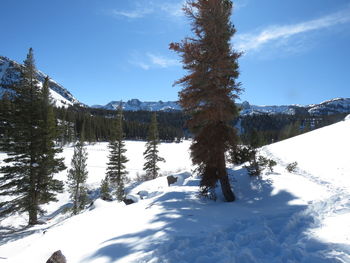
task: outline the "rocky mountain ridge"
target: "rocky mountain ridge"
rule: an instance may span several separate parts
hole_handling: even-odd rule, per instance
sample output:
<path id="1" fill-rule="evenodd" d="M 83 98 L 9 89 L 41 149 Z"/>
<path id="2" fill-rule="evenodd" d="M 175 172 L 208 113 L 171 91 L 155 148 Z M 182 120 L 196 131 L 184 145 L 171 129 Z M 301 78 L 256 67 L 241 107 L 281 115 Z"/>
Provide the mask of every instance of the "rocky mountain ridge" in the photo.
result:
<path id="1" fill-rule="evenodd" d="M 350 113 L 350 98 L 336 98 L 331 100 L 325 101 L 318 104 L 302 105 L 298 105 L 264 106 L 252 105 L 245 101 L 237 105 L 241 108 L 241 115 L 253 115 L 270 114 L 268 115 L 281 114 L 291 115 L 300 114 L 308 114 L 316 116 L 321 115 L 328 115 L 340 113 Z M 99 108 L 109 110 L 115 110 L 119 107 L 120 103 L 125 111 L 137 111 L 141 110 L 148 111 L 178 111 L 182 109 L 176 101 L 170 101 L 162 102 L 164 101 L 152 102 L 143 102 L 137 99 L 133 99 L 125 102 L 121 101 L 112 101 L 104 106 L 100 105 L 93 105 L 92 108 Z"/>
<path id="2" fill-rule="evenodd" d="M 7 85 L 17 82 L 19 78 L 19 73 L 22 65 L 4 56 L 0 56 L 0 97 L 5 91 Z M 50 78 L 49 81 L 50 92 L 54 102 L 57 107 L 67 107 L 73 105 L 78 105 L 82 106 L 84 105 L 75 98 L 70 92 L 57 82 Z M 47 75 L 42 72 L 38 70 L 36 71 L 37 77 L 41 84 L 43 83 L 45 78 Z"/>

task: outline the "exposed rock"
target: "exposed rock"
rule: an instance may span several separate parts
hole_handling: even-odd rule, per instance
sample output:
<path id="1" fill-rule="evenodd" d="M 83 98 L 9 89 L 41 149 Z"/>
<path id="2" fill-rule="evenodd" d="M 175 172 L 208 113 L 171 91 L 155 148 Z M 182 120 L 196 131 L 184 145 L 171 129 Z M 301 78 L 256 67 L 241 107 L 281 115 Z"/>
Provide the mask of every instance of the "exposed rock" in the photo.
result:
<path id="1" fill-rule="evenodd" d="M 54 252 L 50 258 L 48 259 L 46 263 L 67 263 L 65 256 L 64 256 L 60 250 L 59 250 L 55 252 Z"/>
<path id="2" fill-rule="evenodd" d="M 126 198 L 124 198 L 123 202 L 127 205 L 129 205 L 135 203 L 134 200 Z"/>
<path id="3" fill-rule="evenodd" d="M 167 176 L 168 186 L 170 186 L 172 184 L 176 183 L 178 178 L 171 175 L 169 176 Z"/>

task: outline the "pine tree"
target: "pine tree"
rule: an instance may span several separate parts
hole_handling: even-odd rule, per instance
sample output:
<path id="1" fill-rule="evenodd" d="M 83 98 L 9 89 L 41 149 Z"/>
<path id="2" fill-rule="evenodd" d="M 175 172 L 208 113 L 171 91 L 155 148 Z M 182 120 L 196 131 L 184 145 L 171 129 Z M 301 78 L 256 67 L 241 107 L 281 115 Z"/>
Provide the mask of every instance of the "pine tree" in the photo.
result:
<path id="1" fill-rule="evenodd" d="M 0 172 L 4 174 L 0 179 L 0 195 L 15 197 L 10 200 L 0 204 L 2 208 L 1 214 L 7 214 L 15 212 L 27 212 L 29 215 L 29 225 L 33 225 L 38 223 L 38 215 L 43 212 L 40 208 L 40 204 L 54 200 L 55 192 L 61 191 L 62 184 L 52 178 L 52 174 L 64 169 L 59 160 L 54 157 L 57 151 L 53 150 L 53 126 L 51 126 L 51 118 L 48 112 L 46 118 L 43 114 L 44 100 L 43 91 L 40 91 L 39 83 L 36 77 L 36 71 L 34 59 L 33 50 L 30 49 L 20 73 L 20 80 L 12 85 L 13 103 L 12 111 L 7 115 L 8 121 L 11 125 L 7 126 L 8 139 L 1 141 L 1 148 L 6 152 L 8 157 L 3 161 L 8 164 L 0 168 Z M 45 167 L 40 166 L 45 163 Z"/>
<path id="2" fill-rule="evenodd" d="M 52 103 L 49 91 L 49 79 L 47 76 L 44 81 L 42 89 L 40 93 L 41 97 L 41 122 L 39 127 L 41 131 L 41 136 L 40 151 L 41 149 L 40 158 L 38 164 L 40 167 L 36 190 L 40 192 L 40 198 L 39 202 L 43 204 L 52 201 L 58 201 L 55 197 L 57 192 L 63 192 L 63 182 L 53 178 L 53 175 L 65 169 L 64 158 L 57 158 L 56 155 L 62 152 L 62 148 L 55 145 L 55 141 L 59 136 L 58 128 L 56 126 Z"/>
<path id="3" fill-rule="evenodd" d="M 120 105 L 118 112 L 117 117 L 114 123 L 112 134 L 112 138 L 108 145 L 109 151 L 110 149 L 109 160 L 107 170 L 107 176 L 111 183 L 113 188 L 115 188 L 115 192 L 118 200 L 122 201 L 124 197 L 124 186 L 127 173 L 125 164 L 129 161 L 128 160 L 125 155 L 126 150 L 125 146 L 123 130 L 123 118 L 122 109 Z"/>
<path id="4" fill-rule="evenodd" d="M 100 198 L 103 200 L 107 201 L 111 201 L 112 199 L 112 197 L 110 193 L 110 186 L 108 177 L 107 176 L 101 181 L 100 192 Z"/>
<path id="5" fill-rule="evenodd" d="M 87 180 L 88 172 L 86 166 L 87 157 L 87 153 L 83 143 L 80 139 L 76 144 L 74 148 L 74 152 L 73 157 L 71 163 L 72 168 L 68 171 L 68 189 L 71 198 L 73 202 L 73 215 L 78 213 L 85 207 L 89 200 L 87 193 L 86 180 Z"/>
<path id="6" fill-rule="evenodd" d="M 152 116 L 151 121 L 148 132 L 148 136 L 146 145 L 146 149 L 144 153 L 143 153 L 145 161 L 144 166 L 144 168 L 143 168 L 146 173 L 146 178 L 150 179 L 154 179 L 158 177 L 158 174 L 159 168 L 157 165 L 158 162 L 165 162 L 164 158 L 161 157 L 157 154 L 159 153 L 158 148 L 159 141 L 158 128 L 157 122 L 156 113 L 153 113 Z"/>
<path id="7" fill-rule="evenodd" d="M 184 88 L 179 94 L 179 103 L 190 118 L 187 124 L 194 136 L 191 148 L 191 156 L 193 163 L 199 167 L 198 172 L 201 176 L 201 190 L 204 195 L 214 189 L 219 180 L 226 201 L 234 201 L 235 197 L 231 189 L 226 169 L 225 153 L 229 148 L 237 143 L 238 138 L 232 124 L 233 119 L 238 116 L 238 111 L 234 101 L 241 90 L 239 85 L 236 81 L 239 75 L 238 66 L 238 60 L 240 53 L 235 52 L 230 45 L 235 29 L 230 20 L 233 3 L 229 0 L 197 0 L 188 2 L 184 9 L 185 13 L 192 23 L 192 27 L 195 37 L 185 39 L 180 43 L 171 43 L 169 48 L 181 54 L 184 69 L 188 70 L 189 74 L 179 80 L 174 84 L 181 84 Z"/>

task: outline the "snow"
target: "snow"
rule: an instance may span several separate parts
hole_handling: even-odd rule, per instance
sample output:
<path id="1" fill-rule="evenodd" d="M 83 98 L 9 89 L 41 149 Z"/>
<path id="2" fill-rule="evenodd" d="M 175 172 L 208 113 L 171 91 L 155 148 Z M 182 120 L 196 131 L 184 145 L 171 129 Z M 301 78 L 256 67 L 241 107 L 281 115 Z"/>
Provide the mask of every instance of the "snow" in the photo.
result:
<path id="1" fill-rule="evenodd" d="M 45 262 L 55 250 L 61 250 L 69 262 L 84 263 L 145 262 L 157 263 L 186 262 L 236 262 L 241 263 L 266 262 L 300 262 L 304 263 L 333 262 L 350 262 L 350 176 L 349 148 L 350 121 L 343 121 L 315 131 L 264 147 L 259 150 L 261 154 L 273 159 L 278 163 L 273 172 L 264 171 L 261 177 L 249 177 L 245 168 L 241 166 L 228 168 L 230 179 L 238 201 L 231 203 L 224 202 L 219 190 L 217 202 L 197 197 L 199 180 L 191 174 L 193 168 L 189 159 L 189 140 L 182 143 L 165 143 L 160 145 L 160 155 L 166 159 L 166 163 L 160 164 L 162 175 L 174 175 L 178 181 L 169 187 L 165 176 L 142 183 L 129 183 L 128 192 L 137 202 L 128 206 L 116 201 L 106 202 L 97 198 L 90 207 L 77 216 L 62 213 L 63 209 L 69 205 L 68 193 L 59 194 L 59 202 L 46 205 L 48 215 L 42 218 L 45 224 L 8 233 L 7 227 L 18 226 L 22 215 L 15 215 L 1 222 L 0 262 L 16 263 L 31 262 Z M 107 142 L 87 146 L 89 175 L 88 184 L 93 193 L 97 190 L 105 172 L 107 157 Z M 126 141 L 129 177 L 133 178 L 142 173 L 144 142 Z M 62 154 L 66 159 L 66 165 L 69 166 L 73 151 L 73 147 L 66 147 Z M 298 161 L 298 168 L 293 174 L 286 171 L 286 164 Z M 62 172 L 56 177 L 66 181 L 67 172 Z"/>
<path id="2" fill-rule="evenodd" d="M 72 102 L 68 100 L 58 93 L 52 89 L 50 89 L 50 93 L 51 97 L 53 100 L 56 107 L 65 107 L 72 106 L 73 104 Z"/>
<path id="3" fill-rule="evenodd" d="M 8 69 L 10 63 L 9 62 L 9 61 L 4 60 L 2 61 L 2 59 L 0 59 L 0 63 L 1 61 L 3 62 L 0 65 L 0 84 L 2 81 L 2 79 L 5 74 L 7 69 Z"/>

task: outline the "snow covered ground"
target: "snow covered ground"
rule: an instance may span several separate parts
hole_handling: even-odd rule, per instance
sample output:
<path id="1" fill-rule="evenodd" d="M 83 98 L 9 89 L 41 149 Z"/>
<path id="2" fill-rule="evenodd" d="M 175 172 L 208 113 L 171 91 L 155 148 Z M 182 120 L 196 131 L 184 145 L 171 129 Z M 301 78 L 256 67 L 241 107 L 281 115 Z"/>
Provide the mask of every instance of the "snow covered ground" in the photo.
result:
<path id="1" fill-rule="evenodd" d="M 45 262 L 54 251 L 61 250 L 66 257 L 69 263 L 156 262 L 220 262 L 224 263 L 289 262 L 317 263 L 322 262 L 350 262 L 350 119 L 333 125 L 262 148 L 260 153 L 278 162 L 272 174 L 265 170 L 261 178 L 250 178 L 243 167 L 229 167 L 230 179 L 238 200 L 232 203 L 225 203 L 218 189 L 218 201 L 199 199 L 197 193 L 199 180 L 191 175 L 192 168 L 188 153 L 189 141 L 178 144 L 161 144 L 159 154 L 168 161 L 160 165 L 163 175 L 172 174 L 178 178 L 177 183 L 169 187 L 166 178 L 162 177 L 144 183 L 129 185 L 129 194 L 139 198 L 138 202 L 128 206 L 115 201 L 106 203 L 98 198 L 90 208 L 75 217 L 60 213 L 69 201 L 67 194 L 60 194 L 58 203 L 53 203 L 47 206 L 48 213 L 43 219 L 46 223 L 35 227 L 14 231 L 10 229 L 25 223 L 25 218 L 17 215 L 0 221 L 0 263 Z M 88 146 L 89 186 L 94 194 L 104 176 L 108 152 L 105 143 Z M 135 178 L 138 173 L 142 173 L 144 142 L 129 141 L 127 145 L 129 162 L 127 166 L 130 178 Z M 73 153 L 73 147 L 66 147 L 63 154 L 68 167 Z M 298 169 L 292 173 L 285 171 L 286 164 L 298 161 Z M 61 172 L 58 177 L 65 181 L 66 172 Z"/>

